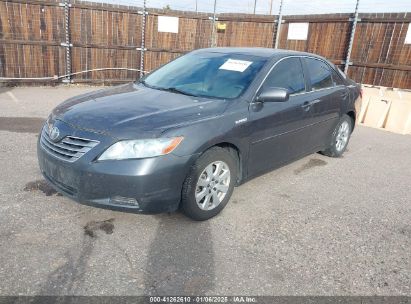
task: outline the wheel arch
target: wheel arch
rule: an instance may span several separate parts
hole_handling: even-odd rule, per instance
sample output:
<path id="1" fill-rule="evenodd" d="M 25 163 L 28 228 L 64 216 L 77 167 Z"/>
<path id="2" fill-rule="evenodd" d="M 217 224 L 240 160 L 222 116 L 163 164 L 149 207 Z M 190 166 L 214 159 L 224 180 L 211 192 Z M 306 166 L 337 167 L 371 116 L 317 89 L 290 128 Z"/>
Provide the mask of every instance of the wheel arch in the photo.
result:
<path id="1" fill-rule="evenodd" d="M 243 177 L 243 166 L 242 162 L 243 160 L 243 156 L 239 147 L 236 145 L 230 142 L 222 142 L 214 145 L 212 146 L 215 147 L 215 146 L 220 147 L 229 150 L 232 155 L 235 156 L 237 165 L 237 171 L 236 184 L 238 185 L 241 181 Z"/>
<path id="2" fill-rule="evenodd" d="M 223 141 L 219 142 L 216 142 L 212 144 L 202 148 L 200 154 L 197 156 L 199 157 L 203 154 L 210 149 L 214 147 L 219 147 L 227 150 L 235 157 L 237 165 L 237 170 L 236 185 L 239 185 L 244 178 L 244 169 L 245 167 L 243 161 L 244 163 L 244 154 L 243 152 L 238 145 L 228 141 Z"/>
<path id="3" fill-rule="evenodd" d="M 356 122 L 356 116 L 355 111 L 351 110 L 347 112 L 346 115 L 348 115 L 351 119 L 353 124 L 352 127 L 352 131 L 354 130 Z"/>

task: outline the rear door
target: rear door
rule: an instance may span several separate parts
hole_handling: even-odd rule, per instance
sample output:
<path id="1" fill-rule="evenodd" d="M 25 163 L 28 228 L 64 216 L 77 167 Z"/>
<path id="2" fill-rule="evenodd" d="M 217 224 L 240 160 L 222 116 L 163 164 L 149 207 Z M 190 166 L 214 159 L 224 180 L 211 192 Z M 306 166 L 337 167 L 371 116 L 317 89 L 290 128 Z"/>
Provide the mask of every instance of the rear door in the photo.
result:
<path id="1" fill-rule="evenodd" d="M 306 73 L 309 79 L 309 92 L 307 97 L 311 102 L 309 110 L 312 116 L 312 127 L 313 133 L 309 135 L 310 140 L 310 144 L 313 150 L 319 150 L 325 147 L 330 139 L 330 135 L 333 131 L 339 119 L 340 115 L 341 104 L 349 97 L 349 93 L 343 82 L 332 68 L 324 61 L 318 58 L 310 57 L 305 57 L 304 60 Z"/>
<path id="2" fill-rule="evenodd" d="M 304 105 L 307 99 L 305 95 L 307 87 L 302 64 L 300 57 L 288 57 L 276 63 L 264 81 L 258 92 L 270 87 L 278 87 L 288 89 L 290 96 L 289 100 L 285 102 L 256 102 L 250 104 L 250 138 L 251 140 L 248 171 L 250 176 L 254 175 L 280 165 L 305 153 L 307 145 L 307 137 L 311 132 L 309 127 L 311 118 L 310 113 Z"/>

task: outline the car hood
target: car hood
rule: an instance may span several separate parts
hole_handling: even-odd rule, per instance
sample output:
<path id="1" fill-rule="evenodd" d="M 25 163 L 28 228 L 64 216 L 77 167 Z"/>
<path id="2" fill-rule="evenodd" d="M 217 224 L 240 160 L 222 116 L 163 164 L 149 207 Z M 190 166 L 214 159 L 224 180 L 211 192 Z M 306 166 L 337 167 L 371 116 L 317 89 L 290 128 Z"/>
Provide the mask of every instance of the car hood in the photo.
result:
<path id="1" fill-rule="evenodd" d="M 129 84 L 101 90 L 71 98 L 61 104 L 53 110 L 52 118 L 63 121 L 75 128 L 106 134 L 119 138 L 140 138 L 150 136 L 154 137 L 170 128 L 192 123 L 206 119 L 212 119 L 219 116 L 224 110 L 226 106 L 226 101 L 195 97 L 153 89 L 132 83 Z"/>

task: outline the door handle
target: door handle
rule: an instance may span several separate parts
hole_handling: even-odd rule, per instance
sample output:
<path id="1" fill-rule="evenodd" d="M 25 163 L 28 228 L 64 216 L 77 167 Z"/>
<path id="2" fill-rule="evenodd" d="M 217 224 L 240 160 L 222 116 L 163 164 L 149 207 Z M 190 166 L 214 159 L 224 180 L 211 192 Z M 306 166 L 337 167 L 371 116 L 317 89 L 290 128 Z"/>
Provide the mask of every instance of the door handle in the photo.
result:
<path id="1" fill-rule="evenodd" d="M 319 103 L 321 100 L 320 99 L 316 99 L 311 101 L 310 100 L 309 104 L 312 105 Z"/>
<path id="2" fill-rule="evenodd" d="M 346 99 L 349 95 L 347 91 L 346 91 L 342 93 L 341 96 L 343 99 Z"/>
<path id="3" fill-rule="evenodd" d="M 311 106 L 320 102 L 322 100 L 318 99 L 314 99 L 316 100 L 309 101 L 305 101 L 302 105 L 302 106 L 304 109 L 304 110 L 308 111 L 311 107 Z"/>

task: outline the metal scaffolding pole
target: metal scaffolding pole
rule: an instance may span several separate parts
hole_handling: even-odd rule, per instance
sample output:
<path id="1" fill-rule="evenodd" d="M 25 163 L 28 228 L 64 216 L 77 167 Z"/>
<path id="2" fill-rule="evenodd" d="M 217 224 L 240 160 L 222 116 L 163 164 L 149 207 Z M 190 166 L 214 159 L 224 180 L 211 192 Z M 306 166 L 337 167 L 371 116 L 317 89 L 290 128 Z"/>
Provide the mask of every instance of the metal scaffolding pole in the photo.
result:
<path id="1" fill-rule="evenodd" d="M 350 37 L 348 49 L 346 58 L 345 63 L 344 69 L 344 73 L 347 74 L 349 66 L 349 65 L 353 64 L 350 61 L 351 53 L 354 40 L 357 23 L 359 20 L 358 15 L 358 11 L 360 0 L 357 0 L 356 5 L 354 17 L 352 21 L 353 21 Z"/>
<path id="2" fill-rule="evenodd" d="M 218 20 L 218 18 L 216 16 L 216 10 L 217 0 L 214 0 L 213 16 L 208 18 L 212 20 L 212 24 L 211 41 L 211 47 L 215 47 L 216 45 L 216 20 Z"/>
<path id="3" fill-rule="evenodd" d="M 140 78 L 144 76 L 144 57 L 146 48 L 145 47 L 145 39 L 146 21 L 146 17 L 147 13 L 146 8 L 146 0 L 144 0 L 143 3 L 143 11 L 141 12 L 142 16 L 142 20 L 141 39 L 141 47 L 136 49 L 140 51 L 140 74 L 139 72 Z"/>
<path id="4" fill-rule="evenodd" d="M 279 41 L 281 28 L 282 20 L 282 16 L 283 0 L 281 0 L 280 3 L 279 12 L 277 22 L 277 24 L 275 36 L 274 48 L 278 48 Z"/>
<path id="5" fill-rule="evenodd" d="M 69 83 L 71 82 L 71 49 L 72 45 L 70 42 L 70 9 L 69 9 L 71 5 L 68 0 L 64 0 L 64 3 L 60 4 L 60 6 L 64 6 L 65 24 L 65 42 L 61 43 L 61 47 L 62 46 L 66 48 L 66 67 L 65 72 L 66 76 L 62 81 L 62 82 Z"/>

